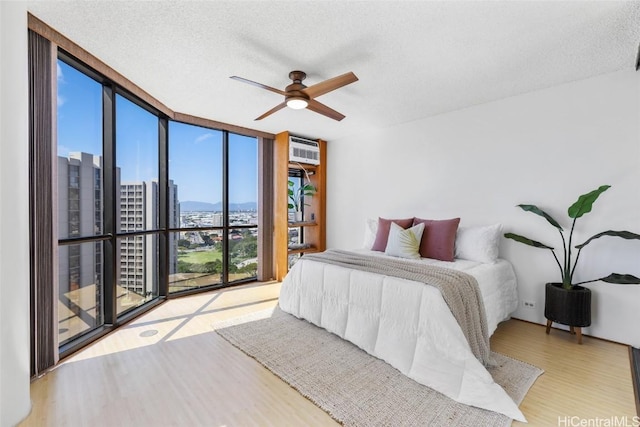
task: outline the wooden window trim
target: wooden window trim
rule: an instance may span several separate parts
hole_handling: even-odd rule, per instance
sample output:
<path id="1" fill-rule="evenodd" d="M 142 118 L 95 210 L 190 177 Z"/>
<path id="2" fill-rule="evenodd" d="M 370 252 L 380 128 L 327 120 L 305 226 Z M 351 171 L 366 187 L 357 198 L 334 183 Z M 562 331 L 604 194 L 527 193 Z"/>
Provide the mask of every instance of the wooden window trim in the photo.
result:
<path id="1" fill-rule="evenodd" d="M 216 129 L 223 130 L 242 135 L 270 139 L 276 139 L 274 134 L 258 130 L 220 122 L 213 120 L 190 115 L 174 111 L 156 99 L 137 85 L 68 38 L 32 14 L 28 12 L 28 28 L 45 38 L 55 45 L 61 48 L 76 58 L 132 94 L 167 116 L 171 120 Z"/>

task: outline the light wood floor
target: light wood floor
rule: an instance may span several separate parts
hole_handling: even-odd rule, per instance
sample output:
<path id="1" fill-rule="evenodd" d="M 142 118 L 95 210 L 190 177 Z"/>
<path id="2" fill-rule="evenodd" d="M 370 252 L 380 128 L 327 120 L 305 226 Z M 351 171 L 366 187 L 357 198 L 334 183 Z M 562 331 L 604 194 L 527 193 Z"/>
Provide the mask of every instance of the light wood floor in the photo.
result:
<path id="1" fill-rule="evenodd" d="M 337 425 L 329 416 L 253 360 L 236 349 L 212 331 L 211 324 L 216 321 L 271 307 L 276 305 L 280 284 L 251 285 L 171 300 L 66 360 L 48 374 L 31 384 L 32 413 L 20 426 L 330 426 Z M 532 426 L 558 426 L 558 417 L 606 418 L 627 416 L 631 422 L 635 412 L 627 347 L 585 336 L 582 347 L 567 332 L 554 330 L 547 336 L 542 326 L 510 319 L 501 325 L 492 338 L 492 349 L 543 368 L 546 372 L 538 379 L 520 407 Z"/>
<path id="2" fill-rule="evenodd" d="M 589 420 L 619 418 L 626 417 L 626 422 L 618 425 L 638 426 L 637 421 L 634 425 L 635 404 L 629 357 L 628 346 L 584 336 L 582 345 L 577 344 L 575 335 L 571 335 L 566 331 L 553 329 L 546 336 L 544 326 L 517 320 L 510 320 L 499 325 L 491 340 L 492 350 L 532 364 L 544 369 L 545 373 L 538 378 L 520 406 L 531 426 L 616 425 L 612 422 L 606 425 L 602 420 L 599 424 L 588 424 Z M 573 421 L 558 422 L 574 416 L 581 418 Z M 524 423 L 514 422 L 513 426 L 524 426 Z M 578 424 L 584 419 L 585 424 Z"/>

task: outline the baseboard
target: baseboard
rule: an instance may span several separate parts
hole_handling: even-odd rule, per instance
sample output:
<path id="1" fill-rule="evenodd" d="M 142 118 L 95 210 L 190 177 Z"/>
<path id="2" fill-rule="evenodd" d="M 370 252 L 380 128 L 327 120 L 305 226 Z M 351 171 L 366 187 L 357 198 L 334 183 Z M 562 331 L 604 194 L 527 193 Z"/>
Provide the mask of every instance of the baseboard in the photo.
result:
<path id="1" fill-rule="evenodd" d="M 640 348 L 635 348 L 630 346 L 629 348 L 631 367 L 632 380 L 633 384 L 635 400 L 636 408 L 636 413 L 640 418 Z"/>
<path id="2" fill-rule="evenodd" d="M 587 334 L 585 334 L 583 329 L 582 336 L 585 337 L 589 337 L 589 338 L 620 345 L 628 346 L 628 344 L 621 342 L 595 336 Z M 510 319 L 519 321 L 535 325 L 540 326 L 545 329 L 547 323 L 541 323 L 524 319 L 522 319 L 515 317 L 511 317 Z M 551 328 L 556 330 L 565 332 L 569 332 L 569 326 L 560 324 L 554 322 Z"/>

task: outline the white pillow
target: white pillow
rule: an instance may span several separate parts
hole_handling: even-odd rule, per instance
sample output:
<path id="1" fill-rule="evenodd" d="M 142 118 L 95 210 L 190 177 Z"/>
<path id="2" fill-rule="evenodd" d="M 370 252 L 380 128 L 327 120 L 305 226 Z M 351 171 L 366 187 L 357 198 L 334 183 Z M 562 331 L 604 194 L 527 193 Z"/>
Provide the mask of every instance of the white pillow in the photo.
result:
<path id="1" fill-rule="evenodd" d="M 488 226 L 459 227 L 456 234 L 455 251 L 455 258 L 463 259 L 485 263 L 495 263 L 499 255 L 499 245 L 502 234 L 502 224 L 498 224 Z"/>
<path id="2" fill-rule="evenodd" d="M 376 238 L 378 227 L 379 222 L 377 218 L 367 218 L 365 221 L 365 232 L 364 237 L 363 248 L 370 250 L 374 243 Z"/>
<path id="3" fill-rule="evenodd" d="M 424 222 L 407 229 L 404 229 L 397 224 L 392 222 L 390 226 L 390 230 L 385 253 L 387 255 L 405 258 L 416 259 L 420 258 L 420 254 L 419 252 L 421 239 L 424 231 Z"/>

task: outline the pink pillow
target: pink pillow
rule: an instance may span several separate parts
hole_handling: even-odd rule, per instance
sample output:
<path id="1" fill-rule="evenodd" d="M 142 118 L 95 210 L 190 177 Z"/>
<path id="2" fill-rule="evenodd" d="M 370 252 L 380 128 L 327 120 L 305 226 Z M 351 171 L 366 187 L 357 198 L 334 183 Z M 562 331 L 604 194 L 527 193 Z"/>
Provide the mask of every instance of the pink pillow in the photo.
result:
<path id="1" fill-rule="evenodd" d="M 454 261 L 454 249 L 457 230 L 460 220 L 459 218 L 444 220 L 434 220 L 414 218 L 413 225 L 421 223 L 425 224 L 424 234 L 420 246 L 420 255 L 424 258 L 430 258 L 445 261 Z"/>
<path id="2" fill-rule="evenodd" d="M 378 227 L 376 237 L 371 250 L 380 251 L 384 252 L 386 248 L 391 224 L 393 222 L 406 229 L 412 226 L 414 218 L 402 219 L 390 219 L 378 218 Z"/>

